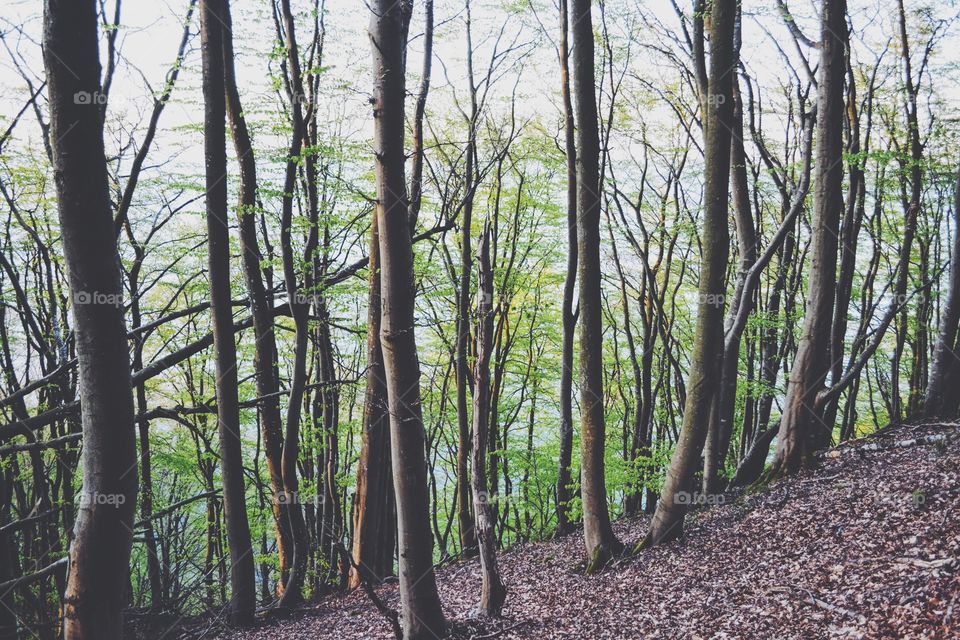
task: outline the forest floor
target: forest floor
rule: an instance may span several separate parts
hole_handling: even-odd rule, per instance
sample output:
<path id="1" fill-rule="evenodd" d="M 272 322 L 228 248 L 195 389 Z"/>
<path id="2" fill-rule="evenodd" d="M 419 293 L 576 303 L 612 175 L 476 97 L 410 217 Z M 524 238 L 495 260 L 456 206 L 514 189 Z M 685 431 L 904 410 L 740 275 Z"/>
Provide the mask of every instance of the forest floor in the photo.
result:
<path id="1" fill-rule="evenodd" d="M 499 556 L 502 576 L 509 590 L 502 620 L 481 621 L 471 617 L 481 587 L 477 560 L 460 562 L 438 570 L 440 594 L 457 638 L 487 639 L 550 638 L 960 638 L 960 425 L 927 425 L 892 429 L 822 452 L 820 468 L 758 489 L 726 495 L 724 504 L 695 512 L 688 519 L 685 538 L 621 560 L 597 575 L 581 575 L 584 551 L 579 533 L 552 541 L 517 545 Z M 272 619 L 248 631 L 226 630 L 198 621 L 179 629 L 179 639 L 266 640 L 393 638 L 390 626 L 361 590 L 347 595 L 329 597 L 287 619 Z M 630 546 L 645 534 L 647 518 L 630 518 L 614 524 L 619 538 Z M 396 583 L 377 588 L 381 597 L 393 607 L 398 600 Z"/>

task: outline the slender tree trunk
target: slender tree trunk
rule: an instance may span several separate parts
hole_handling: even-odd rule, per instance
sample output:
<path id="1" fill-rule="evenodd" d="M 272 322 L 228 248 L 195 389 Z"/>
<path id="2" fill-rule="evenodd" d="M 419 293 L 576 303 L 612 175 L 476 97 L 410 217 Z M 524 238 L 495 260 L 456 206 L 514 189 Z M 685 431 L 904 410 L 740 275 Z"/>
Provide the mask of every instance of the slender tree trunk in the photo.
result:
<path id="1" fill-rule="evenodd" d="M 473 521 L 469 464 L 471 457 L 470 413 L 469 408 L 469 353 L 471 333 L 470 322 L 472 259 L 471 237 L 476 179 L 476 130 L 478 110 L 476 87 L 473 72 L 473 55 L 470 4 L 468 0 L 466 9 L 467 70 L 471 105 L 465 163 L 464 196 L 461 225 L 460 268 L 457 305 L 456 340 L 456 389 L 458 432 L 457 467 L 457 480 L 458 504 L 457 513 L 462 554 L 469 557 L 477 554 L 477 539 Z"/>
<path id="2" fill-rule="evenodd" d="M 490 377 L 489 364 L 492 347 L 493 319 L 493 275 L 490 263 L 490 229 L 485 227 L 478 256 L 478 311 L 476 339 L 477 351 L 474 373 L 473 443 L 472 456 L 473 473 L 472 482 L 474 507 L 476 514 L 477 538 L 481 563 L 482 587 L 479 609 L 486 616 L 499 616 L 506 594 L 506 589 L 501 580 L 497 566 L 496 550 L 497 542 L 494 536 L 494 516 L 491 497 L 487 490 L 486 458 L 488 453 L 488 437 L 490 402 Z"/>
<path id="3" fill-rule="evenodd" d="M 423 62 L 420 85 L 416 103 L 412 131 L 413 135 L 412 162 L 409 213 L 411 234 L 415 233 L 422 200 L 422 186 L 424 155 L 423 129 L 426 104 L 429 92 L 432 68 L 434 19 L 433 0 L 425 0 L 425 17 Z"/>
<path id="4" fill-rule="evenodd" d="M 140 383 L 135 389 L 138 434 L 140 449 L 139 463 L 140 467 L 141 501 L 140 515 L 144 522 L 144 541 L 150 589 L 150 610 L 154 612 L 160 611 L 164 605 L 161 578 L 161 567 L 152 516 L 153 512 L 153 490 L 151 456 L 149 433 L 149 419 L 144 415 L 147 410 L 147 401 L 145 383 Z M 136 260 L 130 271 L 128 280 L 130 285 L 131 299 L 131 320 L 135 326 L 140 326 L 142 321 L 140 306 L 139 276 L 144 256 L 144 250 L 136 241 L 132 241 L 136 254 Z M 136 371 L 143 367 L 143 335 L 138 335 L 135 342 L 132 365 Z"/>
<path id="5" fill-rule="evenodd" d="M 292 608 L 302 601 L 302 592 L 310 550 L 299 487 L 298 464 L 300 449 L 300 424 L 307 379 L 307 351 L 309 347 L 309 292 L 306 296 L 301 292 L 297 277 L 297 262 L 292 244 L 293 202 L 298 165 L 307 132 L 301 104 L 306 98 L 303 82 L 294 20 L 289 0 L 280 0 L 280 6 L 285 40 L 288 99 L 290 103 L 293 127 L 285 171 L 281 218 L 281 251 L 285 286 L 287 291 L 288 302 L 295 327 L 295 352 L 286 415 L 286 423 L 281 460 L 285 504 L 293 543 L 293 560 L 286 585 L 277 607 Z M 317 243 L 316 221 L 312 219 L 302 263 L 309 263 Z"/>
<path id="6" fill-rule="evenodd" d="M 734 206 L 739 256 L 739 264 L 732 297 L 724 323 L 724 340 L 715 418 L 711 420 L 704 450 L 703 490 L 705 494 L 714 493 L 721 489 L 720 472 L 724 469 L 734 426 L 739 370 L 740 352 L 743 329 L 735 325 L 742 304 L 747 304 L 746 313 L 751 313 L 754 291 L 746 289 L 745 284 L 748 272 L 757 260 L 757 240 L 750 197 L 743 136 L 743 106 L 737 79 L 730 84 L 733 107 L 730 155 L 731 193 Z M 739 56 L 739 38 L 735 37 L 734 64 Z M 736 32 L 739 33 L 739 8 Z"/>
<path id="7" fill-rule="evenodd" d="M 785 404 L 781 418 L 776 454 L 769 472 L 770 477 L 791 473 L 802 467 L 819 442 L 829 438 L 830 425 L 823 425 L 822 407 L 817 404 L 817 395 L 824 387 L 829 368 L 830 340 L 833 307 L 835 295 L 840 214 L 843 208 L 842 187 L 843 178 L 842 141 L 845 65 L 845 49 L 847 45 L 846 0 L 825 0 L 823 4 L 822 23 L 821 58 L 818 83 L 817 148 L 813 222 L 813 234 L 807 308 L 802 333 L 793 365 L 790 371 Z"/>
<path id="8" fill-rule="evenodd" d="M 258 187 L 255 157 L 236 82 L 231 14 L 228 4 L 224 10 L 225 24 L 223 48 L 226 106 L 240 174 L 240 186 L 238 212 L 241 252 L 251 311 L 255 340 L 254 361 L 257 393 L 263 400 L 260 406 L 261 429 L 271 488 L 273 492 L 272 509 L 274 518 L 280 576 L 278 587 L 285 585 L 292 562 L 292 536 L 285 502 L 275 498 L 283 492 L 281 463 L 283 440 L 278 381 L 276 368 L 277 350 L 273 322 L 273 309 L 266 292 L 261 265 L 263 259 L 257 237 L 256 220 Z"/>
<path id="9" fill-rule="evenodd" d="M 728 212 L 728 195 L 731 153 L 732 105 L 731 95 L 735 52 L 733 39 L 737 4 L 734 0 L 714 0 L 712 7 L 708 91 L 702 103 L 706 105 L 705 184 L 704 188 L 705 216 L 701 238 L 703 253 L 700 276 L 698 317 L 681 430 L 649 532 L 641 545 L 655 544 L 681 536 L 690 491 L 706 437 L 711 412 L 716 410 L 715 382 L 719 378 L 723 347 L 723 318 L 724 280 L 729 247 Z"/>
<path id="10" fill-rule="evenodd" d="M 373 3 L 369 34 L 372 44 L 373 66 L 374 151 L 376 162 L 377 203 L 376 208 L 380 237 L 382 303 L 381 336 L 389 402 L 394 485 L 397 507 L 400 587 L 403 632 L 406 640 L 418 640 L 443 636 L 446 628 L 433 570 L 433 540 L 430 524 L 425 459 L 425 441 L 419 381 L 420 373 L 414 329 L 415 286 L 404 168 L 405 49 L 412 5 L 410 1 L 377 0 Z"/>
<path id="11" fill-rule="evenodd" d="M 922 170 L 923 148 L 920 138 L 917 108 L 917 97 L 914 82 L 906 23 L 906 14 L 903 1 L 898 0 L 898 13 L 901 56 L 904 64 L 905 95 L 905 109 L 907 121 L 907 130 L 910 153 L 909 170 L 911 190 L 910 199 L 905 212 L 905 222 L 894 290 L 894 304 L 900 304 L 906 299 L 910 273 L 912 245 L 916 232 L 922 197 Z M 908 319 L 909 309 L 905 304 L 899 315 L 896 346 L 891 358 L 891 386 L 892 408 L 890 418 L 892 422 L 900 422 L 904 413 L 899 381 L 900 377 L 900 363 L 907 335 L 910 330 Z"/>
<path id="12" fill-rule="evenodd" d="M 223 28 L 225 0 L 201 0 L 201 29 L 203 72 L 205 162 L 206 166 L 206 197 L 208 244 L 208 269 L 216 377 L 216 392 L 224 507 L 230 556 L 231 601 L 230 614 L 233 624 L 249 624 L 253 619 L 256 603 L 255 570 L 246 506 L 242 456 L 234 331 L 231 306 L 230 259 L 227 194 L 225 133 L 226 123 L 223 57 Z"/>
<path id="13" fill-rule="evenodd" d="M 84 438 L 82 492 L 71 545 L 67 584 L 63 599 L 63 635 L 68 640 L 87 640 L 122 637 L 122 616 L 131 548 L 137 488 L 137 464 L 131 375 L 122 300 L 121 271 L 111 213 L 103 138 L 103 125 L 97 100 L 78 100 L 80 93 L 95 97 L 100 90 L 96 3 L 92 0 L 50 0 L 45 4 L 43 46 L 50 110 L 50 138 L 53 142 L 53 162 L 63 246 L 73 304 L 75 346 L 78 358 L 82 429 Z"/>
<path id="14" fill-rule="evenodd" d="M 574 347 L 576 316 L 574 309 L 574 298 L 577 274 L 577 169 L 576 136 L 569 81 L 568 22 L 568 0 L 560 0 L 560 12 L 561 32 L 559 51 L 561 86 L 564 113 L 565 147 L 567 175 L 567 234 L 568 248 L 562 307 L 563 336 L 560 387 L 561 421 L 558 478 L 556 490 L 557 502 L 557 535 L 564 535 L 572 530 L 569 512 L 572 479 L 571 473 L 573 442 L 573 418 L 572 395 Z"/>
<path id="15" fill-rule="evenodd" d="M 610 523 L 604 474 L 605 428 L 603 381 L 603 357 L 600 230 L 601 185 L 599 175 L 599 157 L 600 151 L 594 71 L 594 47 L 590 0 L 572 0 L 573 67 L 572 71 L 575 93 L 575 111 L 577 118 L 577 218 L 581 324 L 580 343 L 581 419 L 581 477 L 585 543 L 588 560 L 587 572 L 598 569 L 622 551 L 622 544 L 616 539 Z"/>
<path id="16" fill-rule="evenodd" d="M 853 281 L 857 264 L 857 246 L 864 213 L 865 182 L 860 141 L 860 121 L 855 79 L 848 58 L 847 67 L 846 107 L 848 134 L 846 148 L 849 161 L 849 185 L 848 196 L 841 227 L 839 269 L 831 330 L 830 356 L 831 360 L 831 381 L 836 381 L 842 376 L 845 363 L 844 354 L 850 301 L 853 293 Z M 839 404 L 839 398 L 829 401 L 824 409 L 824 422 L 829 425 L 835 425 Z M 848 428 L 845 418 L 841 423 L 840 435 L 842 440 Z"/>

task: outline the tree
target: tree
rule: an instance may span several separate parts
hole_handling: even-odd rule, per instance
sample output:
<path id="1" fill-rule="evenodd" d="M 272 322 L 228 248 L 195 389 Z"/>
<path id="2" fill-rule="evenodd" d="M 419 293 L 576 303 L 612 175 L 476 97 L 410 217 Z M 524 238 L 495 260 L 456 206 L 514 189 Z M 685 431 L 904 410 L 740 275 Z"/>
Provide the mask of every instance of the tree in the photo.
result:
<path id="1" fill-rule="evenodd" d="M 600 190 L 599 163 L 600 147 L 595 89 L 593 32 L 590 0 L 575 0 L 571 3 L 573 27 L 572 73 L 575 93 L 574 107 L 577 121 L 577 217 L 581 327 L 580 340 L 581 420 L 581 477 L 585 542 L 588 559 L 588 571 L 600 568 L 623 549 L 613 532 L 608 511 L 604 472 L 605 426 L 603 395 L 603 352 L 600 249 Z"/>
<path id="2" fill-rule="evenodd" d="M 842 185 L 843 180 L 842 141 L 845 67 L 847 40 L 846 0 L 824 0 L 822 9 L 817 118 L 817 141 L 814 189 L 813 233 L 807 304 L 801 337 L 789 377 L 785 403 L 780 423 L 776 453 L 768 474 L 772 477 L 794 472 L 804 464 L 818 443 L 828 439 L 832 428 L 822 422 L 821 407 L 817 400 L 830 366 L 830 337 L 835 292 L 840 215 L 843 208 Z"/>
<path id="3" fill-rule="evenodd" d="M 227 196 L 226 117 L 223 53 L 223 27 L 227 0 L 200 0 L 204 109 L 204 142 L 206 194 L 206 216 L 208 239 L 208 270 L 216 375 L 216 393 L 224 508 L 230 557 L 231 600 L 230 617 L 234 624 L 247 624 L 253 621 L 256 602 L 254 561 L 246 505 L 241 442 L 237 373 L 237 364 L 230 290 L 230 252 Z"/>
<path id="4" fill-rule="evenodd" d="M 692 483 L 706 437 L 711 411 L 715 410 L 715 380 L 719 378 L 723 348 L 723 317 L 724 281 L 729 247 L 728 202 L 731 150 L 732 106 L 731 92 L 735 66 L 734 29 L 737 6 L 734 0 L 715 0 L 712 5 L 708 91 L 700 101 L 706 110 L 705 127 L 705 150 L 704 219 L 701 237 L 703 249 L 700 275 L 698 315 L 681 429 L 649 531 L 641 547 L 681 537 L 688 499 L 683 496 L 694 489 Z"/>
<path id="5" fill-rule="evenodd" d="M 741 305 L 746 305 L 744 312 L 749 314 L 752 307 L 753 291 L 747 290 L 745 286 L 749 271 L 757 261 L 757 238 L 748 183 L 747 162 L 744 144 L 743 105 L 738 79 L 735 75 L 731 83 L 731 96 L 733 108 L 730 153 L 730 189 L 734 208 L 739 260 L 732 298 L 724 322 L 723 351 L 719 385 L 716 394 L 716 410 L 712 412 L 704 452 L 704 468 L 703 485 L 704 493 L 715 493 L 720 487 L 720 473 L 724 467 L 732 434 L 735 415 L 742 332 L 743 328 L 735 325 Z M 739 58 L 741 9 L 738 4 L 735 28 L 733 60 L 735 65 Z"/>
<path id="6" fill-rule="evenodd" d="M 574 308 L 574 301 L 577 273 L 577 168 L 576 133 L 570 91 L 568 37 L 569 29 L 568 0 L 560 0 L 560 12 L 561 34 L 558 51 L 564 119 L 564 135 L 567 182 L 566 186 L 567 256 L 562 308 L 563 337 L 561 360 L 560 398 L 561 412 L 559 465 L 556 491 L 557 501 L 557 534 L 567 534 L 572 528 L 569 515 L 571 495 L 571 471 L 573 440 L 573 426 L 572 395 L 574 344 L 577 317 Z"/>
<path id="7" fill-rule="evenodd" d="M 477 321 L 475 338 L 477 351 L 474 372 L 474 398 L 472 464 L 474 472 L 472 480 L 472 494 L 476 519 L 476 533 L 481 565 L 482 587 L 479 609 L 487 616 L 499 616 L 506 594 L 506 589 L 501 580 L 497 566 L 496 550 L 497 544 L 494 534 L 494 516 L 487 484 L 486 461 L 489 449 L 488 437 L 490 406 L 490 358 L 492 349 L 493 317 L 493 273 L 490 263 L 490 230 L 485 224 L 477 257 L 478 277 L 478 292 Z"/>
<path id="8" fill-rule="evenodd" d="M 373 56 L 373 77 L 374 151 L 376 162 L 376 214 L 379 231 L 381 266 L 381 338 L 389 404 L 393 477 L 397 508 L 400 589 L 404 638 L 410 640 L 443 636 L 446 627 L 433 570 L 433 541 L 429 521 L 429 503 L 424 455 L 424 432 L 419 381 L 420 373 L 414 329 L 414 273 L 404 168 L 405 49 L 412 5 L 410 1 L 377 0 L 373 5 L 369 32 Z"/>
<path id="9" fill-rule="evenodd" d="M 249 298 L 255 341 L 255 362 L 257 393 L 263 400 L 260 406 L 260 423 L 268 472 L 274 497 L 282 495 L 283 489 L 282 467 L 283 428 L 280 409 L 276 338 L 273 323 L 273 312 L 264 281 L 262 267 L 263 257 L 257 236 L 257 192 L 258 186 L 256 160 L 236 81 L 233 40 L 232 20 L 229 4 L 224 5 L 223 55 L 227 113 L 239 168 L 240 182 L 238 210 L 241 254 Z M 293 543 L 286 501 L 274 499 L 271 501 L 275 524 L 280 577 L 277 585 L 282 589 L 288 578 L 289 569 L 293 561 Z"/>
<path id="10" fill-rule="evenodd" d="M 307 365 L 309 341 L 310 279 L 305 277 L 304 287 L 298 280 L 297 263 L 310 265 L 319 240 L 316 220 L 310 219 L 303 255 L 298 262 L 292 242 L 294 192 L 296 188 L 297 170 L 307 134 L 302 104 L 306 99 L 294 22 L 289 0 L 279 0 L 285 51 L 285 82 L 292 120 L 292 131 L 285 167 L 281 217 L 280 241 L 284 280 L 290 311 L 295 327 L 294 361 L 286 413 L 286 429 L 283 440 L 282 461 L 283 495 L 281 499 L 285 502 L 293 545 L 293 560 L 288 578 L 278 607 L 287 608 L 300 604 L 309 555 L 309 541 L 303 511 L 298 474 L 302 404 L 307 382 Z M 282 29 L 278 20 L 277 29 Z"/>
<path id="11" fill-rule="evenodd" d="M 369 289 L 367 323 L 367 344 L 368 364 L 364 405 L 364 421 L 360 458 L 358 462 L 354 528 L 353 560 L 356 566 L 351 568 L 349 587 L 355 589 L 363 578 L 378 582 L 392 573 L 396 532 L 395 502 L 391 478 L 390 433 L 387 393 L 380 336 L 381 294 L 379 247 L 379 231 L 375 215 L 371 221 L 369 251 Z M 410 188 L 409 219 L 411 233 L 415 232 L 421 203 L 424 153 L 423 144 L 423 123 L 432 67 L 433 21 L 433 0 L 425 0 L 424 56 L 421 83 L 415 109 L 413 132 L 413 163 Z"/>
<path id="12" fill-rule="evenodd" d="M 79 374 L 82 431 L 84 439 L 82 495 L 74 527 L 66 589 L 63 595 L 63 635 L 69 640 L 122 637 L 122 618 L 132 540 L 132 528 L 137 496 L 137 464 L 135 447 L 134 410 L 122 296 L 121 271 L 111 213 L 103 137 L 103 122 L 97 100 L 86 99 L 101 92 L 96 3 L 92 0 L 51 0 L 44 5 L 43 53 L 50 107 L 50 133 L 63 248 L 69 280 Z"/>
<path id="13" fill-rule="evenodd" d="M 960 321 L 960 168 L 958 168 L 954 191 L 954 237 L 949 281 L 938 333 L 931 370 L 924 396 L 923 415 L 928 418 L 951 418 L 956 414 L 957 402 L 956 394 L 946 391 L 956 386 L 949 384 L 956 380 L 958 370 L 957 361 L 960 357 L 960 345 L 957 340 Z"/>

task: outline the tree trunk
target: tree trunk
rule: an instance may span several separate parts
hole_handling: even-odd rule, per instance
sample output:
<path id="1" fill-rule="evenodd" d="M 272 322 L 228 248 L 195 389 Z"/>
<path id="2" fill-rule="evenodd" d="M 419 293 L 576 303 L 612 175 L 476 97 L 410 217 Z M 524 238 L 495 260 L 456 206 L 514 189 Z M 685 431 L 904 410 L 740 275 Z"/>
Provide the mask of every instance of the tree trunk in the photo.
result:
<path id="1" fill-rule="evenodd" d="M 12 532 L 7 529 L 10 522 L 10 510 L 13 498 L 12 479 L 13 475 L 11 469 L 5 468 L 0 471 L 0 584 L 5 583 L 19 577 L 14 570 L 15 564 L 18 559 L 18 551 L 13 539 Z M 0 640 L 18 640 L 20 636 L 19 631 L 20 622 L 16 613 L 16 590 L 12 588 L 0 589 Z"/>
<path id="2" fill-rule="evenodd" d="M 732 106 L 731 91 L 735 52 L 733 40 L 737 3 L 733 0 L 714 0 L 712 9 L 708 90 L 703 102 L 707 108 L 705 144 L 705 216 L 701 238 L 703 249 L 699 288 L 699 309 L 681 430 L 649 532 L 641 545 L 655 544 L 681 536 L 690 491 L 706 437 L 711 414 L 716 408 L 715 380 L 719 378 L 723 347 L 723 320 L 724 280 L 729 247 L 728 212 L 728 195 L 731 152 Z"/>
<path id="3" fill-rule="evenodd" d="M 408 1 L 377 0 L 373 5 L 369 33 L 372 45 L 373 71 L 374 148 L 377 190 L 376 212 L 380 234 L 381 278 L 381 337 L 389 402 L 394 485 L 397 509 L 400 586 L 403 631 L 406 640 L 420 640 L 444 635 L 446 628 L 433 570 L 433 539 L 430 527 L 425 458 L 425 435 L 422 416 L 419 380 L 420 372 L 414 328 L 415 287 L 404 168 L 405 49 L 412 3 Z"/>
<path id="4" fill-rule="evenodd" d="M 960 345 L 957 340 L 960 321 L 960 168 L 958 168 L 955 189 L 954 214 L 954 239 L 951 268 L 946 299 L 944 303 L 932 365 L 925 394 L 923 413 L 925 417 L 951 419 L 956 415 L 957 401 L 955 392 L 948 392 L 947 382 L 958 369 L 957 364 L 960 359 Z"/>
<path id="5" fill-rule="evenodd" d="M 254 361 L 257 395 L 263 399 L 260 408 L 261 429 L 268 472 L 273 493 L 272 506 L 279 564 L 279 587 L 285 586 L 292 561 L 292 537 L 285 503 L 274 498 L 283 492 L 281 462 L 283 441 L 278 379 L 276 367 L 277 353 L 272 306 L 267 296 L 261 267 L 262 257 L 257 236 L 256 221 L 258 187 L 255 157 L 236 82 L 231 15 L 229 5 L 224 8 L 225 25 L 223 47 L 226 106 L 240 174 L 240 187 L 238 212 L 241 253 L 249 298 L 255 339 Z"/>
<path id="6" fill-rule="evenodd" d="M 391 476 L 390 435 L 387 388 L 384 375 L 383 352 L 380 342 L 381 286 L 380 278 L 379 235 L 376 216 L 371 220 L 371 231 L 369 253 L 369 300 L 367 338 L 368 366 L 367 370 L 361 454 L 358 464 L 354 527 L 353 557 L 357 567 L 350 569 L 349 589 L 357 588 L 363 579 L 377 583 L 392 574 L 395 531 L 395 506 Z"/>
<path id="7" fill-rule="evenodd" d="M 286 415 L 286 422 L 281 461 L 283 496 L 293 542 L 293 560 L 286 585 L 277 607 L 290 608 L 300 604 L 310 549 L 299 488 L 298 467 L 300 448 L 300 424 L 307 379 L 307 351 L 309 347 L 309 294 L 303 295 L 300 290 L 291 235 L 293 224 L 293 202 L 298 165 L 307 132 L 301 106 L 306 97 L 304 90 L 294 21 L 289 0 L 280 0 L 286 51 L 288 99 L 291 107 L 292 130 L 285 171 L 281 218 L 281 250 L 284 278 L 288 301 L 295 328 L 295 348 Z M 317 229 L 312 219 L 302 263 L 308 263 L 316 245 Z"/>
<path id="8" fill-rule="evenodd" d="M 580 346 L 581 416 L 581 477 L 585 543 L 588 560 L 587 572 L 598 569 L 622 551 L 622 544 L 616 539 L 610 523 L 604 475 L 605 425 L 603 394 L 603 356 L 600 233 L 600 199 L 599 157 L 600 151 L 595 86 L 593 33 L 590 0 L 574 0 L 572 4 L 573 70 L 577 124 L 577 218 L 581 325 Z"/>
<path id="9" fill-rule="evenodd" d="M 923 147 L 920 138 L 917 108 L 917 91 L 914 81 L 906 23 L 906 15 L 903 0 L 898 0 L 898 13 L 901 56 L 904 64 L 905 98 L 904 108 L 906 112 L 908 141 L 910 150 L 909 171 L 911 190 L 909 203 L 905 203 L 905 222 L 894 290 L 894 304 L 900 305 L 906 298 L 910 274 L 912 245 L 916 232 L 922 200 L 922 171 Z M 891 386 L 892 408 L 890 418 L 892 422 L 900 422 L 904 413 L 899 381 L 900 377 L 900 362 L 910 326 L 908 319 L 909 307 L 903 304 L 896 333 L 897 341 L 891 360 Z"/>
<path id="10" fill-rule="evenodd" d="M 79 95 L 96 96 L 100 90 L 96 3 L 92 0 L 49 0 L 45 5 L 43 47 L 50 108 L 50 138 L 53 142 L 53 162 L 63 246 L 73 304 L 75 346 L 78 360 L 82 431 L 84 436 L 82 493 L 71 544 L 67 586 L 63 598 L 63 634 L 67 640 L 122 638 L 122 617 L 131 549 L 137 487 L 137 466 L 131 377 L 122 299 L 121 271 L 111 212 L 99 100 L 78 100 Z"/>
<path id="11" fill-rule="evenodd" d="M 715 418 L 711 420 L 704 450 L 703 490 L 705 494 L 714 493 L 721 489 L 720 472 L 724 469 L 734 426 L 739 371 L 740 351 L 743 328 L 736 326 L 736 319 L 742 305 L 747 305 L 745 313 L 749 314 L 752 308 L 754 292 L 745 287 L 746 275 L 757 260 L 757 240 L 750 197 L 743 136 L 743 106 L 737 79 L 731 82 L 731 94 L 733 102 L 732 129 L 730 152 L 731 192 L 734 207 L 739 256 L 739 265 L 734 287 L 734 291 L 724 323 L 724 340 Z M 734 64 L 739 56 L 739 40 L 735 37 Z M 739 27 L 739 9 L 737 21 Z"/>
<path id="12" fill-rule="evenodd" d="M 557 510 L 557 535 L 563 535 L 571 531 L 569 504 L 571 500 L 571 472 L 573 441 L 572 391 L 573 375 L 574 341 L 576 325 L 576 315 L 574 311 L 574 298 L 577 274 L 577 171 L 576 136 L 570 90 L 568 39 L 568 0 L 560 0 L 561 33 L 559 51 L 561 86 L 564 113 L 565 147 L 567 175 L 567 236 L 568 248 L 562 307 L 563 334 L 560 387 L 561 421 L 558 478 L 556 490 Z"/>
<path id="13" fill-rule="evenodd" d="M 204 109 L 204 133 L 208 246 L 208 269 L 215 362 L 217 411 L 224 504 L 230 560 L 231 597 L 230 617 L 233 624 L 249 624 L 253 619 L 256 603 L 255 572 L 249 525 L 247 517 L 243 471 L 235 345 L 231 303 L 230 260 L 227 195 L 225 134 L 226 124 L 223 58 L 223 27 L 225 0 L 201 0 L 201 25 Z"/>
<path id="14" fill-rule="evenodd" d="M 375 215 L 371 222 L 371 237 L 369 253 L 370 286 L 367 335 L 368 367 L 361 454 L 359 458 L 354 523 L 354 561 L 361 569 L 350 568 L 349 588 L 360 586 L 361 578 L 378 582 L 392 574 L 396 533 L 395 499 L 392 483 L 388 402 L 380 336 L 381 292 L 378 225 Z M 415 232 L 421 203 L 424 153 L 423 142 L 423 123 L 432 67 L 433 23 L 433 0 L 425 0 L 424 56 L 421 83 L 414 113 L 411 189 L 408 211 L 411 235 Z"/>
<path id="15" fill-rule="evenodd" d="M 821 58 L 818 83 L 817 148 L 811 259 L 807 306 L 802 333 L 788 382 L 785 405 L 782 413 L 776 454 L 769 473 L 771 478 L 796 471 L 804 465 L 817 444 L 828 438 L 832 426 L 823 424 L 822 409 L 817 402 L 817 395 L 824 387 L 829 364 L 832 315 L 835 293 L 840 215 L 843 208 L 842 187 L 843 178 L 842 141 L 845 63 L 847 40 L 845 0 L 823 0 Z"/>
<path id="16" fill-rule="evenodd" d="M 482 587 L 479 611 L 488 616 L 499 616 L 507 591 L 498 572 L 496 554 L 497 542 L 494 536 L 494 515 L 492 507 L 492 497 L 487 489 L 486 459 L 488 452 L 488 437 L 490 402 L 490 376 L 489 365 L 492 348 L 493 318 L 492 302 L 493 296 L 493 275 L 490 263 L 490 229 L 485 227 L 478 256 L 478 312 L 476 338 L 477 351 L 474 372 L 474 398 L 472 463 L 474 472 L 472 477 L 473 499 L 476 516 L 477 538 L 481 565 Z"/>
<path id="17" fill-rule="evenodd" d="M 478 111 L 476 87 L 473 72 L 473 54 L 470 6 L 468 0 L 466 7 L 467 69 L 471 107 L 469 120 L 464 175 L 464 199 L 462 208 L 460 269 L 457 300 L 456 345 L 456 389 L 458 432 L 457 467 L 457 513 L 462 554 L 469 557 L 477 554 L 477 538 L 473 521 L 469 464 L 471 456 L 470 416 L 469 411 L 469 351 L 471 334 L 470 325 L 470 298 L 472 267 L 471 235 L 477 167 L 476 131 Z"/>

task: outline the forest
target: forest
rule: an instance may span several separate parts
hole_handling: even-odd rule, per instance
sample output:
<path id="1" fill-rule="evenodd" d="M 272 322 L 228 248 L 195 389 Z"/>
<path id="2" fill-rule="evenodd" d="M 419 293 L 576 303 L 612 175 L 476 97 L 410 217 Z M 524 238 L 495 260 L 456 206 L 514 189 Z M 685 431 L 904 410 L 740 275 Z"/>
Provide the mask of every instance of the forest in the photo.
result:
<path id="1" fill-rule="evenodd" d="M 0 640 L 397 638 L 960 638 L 960 49 L 960 3 L 942 0 L 5 0 L 0 18 Z"/>

